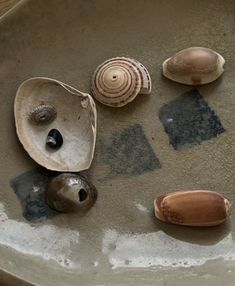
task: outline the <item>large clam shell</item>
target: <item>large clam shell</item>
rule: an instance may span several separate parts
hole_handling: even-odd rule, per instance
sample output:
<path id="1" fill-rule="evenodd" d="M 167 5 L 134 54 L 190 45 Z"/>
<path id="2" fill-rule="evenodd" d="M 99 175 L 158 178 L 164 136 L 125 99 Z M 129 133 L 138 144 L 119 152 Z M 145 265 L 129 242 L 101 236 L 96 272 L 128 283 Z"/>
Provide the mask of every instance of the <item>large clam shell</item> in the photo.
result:
<path id="1" fill-rule="evenodd" d="M 97 117 L 95 104 L 92 98 L 89 94 L 83 93 L 68 85 L 54 79 L 38 77 L 29 79 L 21 84 L 16 94 L 14 108 L 16 129 L 18 137 L 28 154 L 39 164 L 49 169 L 58 171 L 73 172 L 77 172 L 83 170 L 88 169 L 93 158 L 96 138 L 96 119 Z M 29 116 L 41 105 L 48 106 L 52 106 L 56 112 L 57 116 L 47 122 L 34 124 L 29 120 Z M 58 130 L 61 134 L 63 138 L 63 145 L 57 150 L 46 147 L 46 142 L 48 134 L 52 129 Z"/>
<path id="2" fill-rule="evenodd" d="M 223 66 L 225 62 L 224 58 L 216 52 L 208 48 L 200 47 L 192 47 L 183 50 L 177 53 L 163 62 L 163 75 L 168 78 L 176 82 L 177 82 L 189 85 L 201 85 L 209 83 L 216 80 L 217 78 L 221 76 L 224 71 Z"/>
<path id="3" fill-rule="evenodd" d="M 122 57 L 116 57 L 108 60 L 98 66 L 94 73 L 92 78 L 91 89 L 92 93 L 97 100 L 106 105 L 113 107 L 121 107 L 127 104 L 133 100 L 139 94 L 151 94 L 151 79 L 149 74 L 146 68 L 142 64 L 137 61 L 133 59 Z"/>

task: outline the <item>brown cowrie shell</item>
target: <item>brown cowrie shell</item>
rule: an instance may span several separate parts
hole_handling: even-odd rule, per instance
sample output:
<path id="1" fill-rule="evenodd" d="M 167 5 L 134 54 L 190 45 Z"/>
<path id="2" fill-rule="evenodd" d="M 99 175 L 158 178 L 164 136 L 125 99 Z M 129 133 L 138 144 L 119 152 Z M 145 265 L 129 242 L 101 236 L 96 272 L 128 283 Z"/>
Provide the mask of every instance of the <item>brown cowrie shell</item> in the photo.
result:
<path id="1" fill-rule="evenodd" d="M 170 193 L 156 198 L 154 201 L 154 206 L 155 216 L 159 219 L 166 222 L 174 224 L 190 226 L 211 226 L 218 225 L 222 223 L 229 217 L 230 213 L 230 209 L 231 205 L 229 201 L 220 194 L 212 191 L 207 191 L 198 190 L 194 191 L 182 191 Z"/>
<path id="2" fill-rule="evenodd" d="M 168 78 L 176 82 L 189 85 L 201 85 L 209 83 L 217 79 L 224 71 L 223 66 L 225 62 L 224 58 L 216 52 L 208 48 L 200 47 L 192 47 L 180 51 L 170 58 L 163 62 L 163 75 Z"/>

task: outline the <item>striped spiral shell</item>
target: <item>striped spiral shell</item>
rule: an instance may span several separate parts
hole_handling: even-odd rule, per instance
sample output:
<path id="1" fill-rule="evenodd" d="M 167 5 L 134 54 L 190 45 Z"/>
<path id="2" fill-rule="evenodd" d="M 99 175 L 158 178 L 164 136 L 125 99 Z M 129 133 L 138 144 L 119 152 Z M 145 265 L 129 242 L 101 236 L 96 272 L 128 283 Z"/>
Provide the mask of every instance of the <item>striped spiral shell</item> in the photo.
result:
<path id="1" fill-rule="evenodd" d="M 29 121 L 33 124 L 39 125 L 51 123 L 55 119 L 57 115 L 57 111 L 56 110 L 53 106 L 49 105 L 45 105 L 43 104 L 38 106 L 31 111 L 29 115 Z"/>
<path id="2" fill-rule="evenodd" d="M 91 89 L 93 95 L 97 100 L 106 105 L 113 107 L 121 107 L 127 104 L 133 100 L 139 94 L 151 94 L 151 79 L 149 74 L 146 68 L 142 64 L 137 61 L 133 59 L 122 57 L 116 57 L 108 60 L 98 66 L 94 73 L 92 78 Z"/>

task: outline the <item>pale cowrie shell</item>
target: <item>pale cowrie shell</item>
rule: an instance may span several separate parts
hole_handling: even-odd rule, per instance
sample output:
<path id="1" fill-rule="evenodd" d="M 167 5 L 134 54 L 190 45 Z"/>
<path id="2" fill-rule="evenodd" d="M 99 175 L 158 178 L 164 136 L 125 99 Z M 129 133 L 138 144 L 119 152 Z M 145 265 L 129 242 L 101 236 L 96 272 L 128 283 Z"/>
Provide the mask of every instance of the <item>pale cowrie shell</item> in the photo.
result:
<path id="1" fill-rule="evenodd" d="M 218 53 L 208 48 L 200 47 L 192 47 L 180 51 L 170 58 L 164 61 L 162 66 L 163 70 L 163 75 L 173 81 L 184 84 L 191 85 L 201 85 L 209 83 L 214 81 L 221 76 L 224 71 L 223 66 L 225 62 L 224 58 Z"/>

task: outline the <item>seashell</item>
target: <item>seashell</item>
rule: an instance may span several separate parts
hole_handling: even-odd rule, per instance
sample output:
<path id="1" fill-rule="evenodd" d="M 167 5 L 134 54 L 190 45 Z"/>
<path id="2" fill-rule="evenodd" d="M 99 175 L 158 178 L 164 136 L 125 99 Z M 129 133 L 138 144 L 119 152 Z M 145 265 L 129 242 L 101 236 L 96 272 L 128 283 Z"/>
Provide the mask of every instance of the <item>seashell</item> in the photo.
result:
<path id="1" fill-rule="evenodd" d="M 63 138 L 60 132 L 56 129 L 51 129 L 53 130 L 50 130 L 47 136 L 46 143 L 47 146 L 53 149 L 57 149 L 61 147 L 63 143 Z"/>
<path id="2" fill-rule="evenodd" d="M 32 110 L 29 115 L 29 120 L 32 124 L 36 124 L 38 125 L 43 124 L 47 124 L 51 123 L 55 119 L 57 115 L 57 111 L 56 110 L 53 106 L 41 104 Z"/>
<path id="3" fill-rule="evenodd" d="M 29 79 L 22 83 L 18 89 L 15 99 L 14 108 L 16 131 L 19 139 L 25 149 L 32 158 L 39 164 L 48 169 L 63 172 L 76 172 L 88 169 L 93 159 L 96 139 L 96 124 L 97 120 L 96 107 L 92 98 L 89 94 L 83 93 L 68 85 L 54 79 L 38 77 Z M 53 106 L 58 114 L 51 124 L 31 124 L 29 117 L 30 112 L 40 105 L 47 106 Z M 46 144 L 46 139 L 52 128 L 58 130 L 63 137 L 60 143 L 56 143 L 57 150 L 53 153 L 51 148 L 47 148 L 49 144 L 52 148 L 52 140 Z M 58 149 L 62 142 L 63 144 L 62 148 Z"/>
<path id="4" fill-rule="evenodd" d="M 46 192 L 46 196 L 47 202 L 51 208 L 55 209 L 61 212 L 68 212 L 83 211 L 87 210 L 91 208 L 95 202 L 97 198 L 97 192 L 96 188 L 83 177 L 77 174 L 63 173 L 56 177 L 55 177 L 49 181 Z"/>
<path id="5" fill-rule="evenodd" d="M 159 197 L 155 199 L 154 204 L 155 216 L 160 220 L 174 224 L 184 225 L 191 226 L 211 226 L 218 225 L 224 222 L 230 214 L 230 205 L 229 201 L 220 194 L 215 192 L 209 191 L 203 191 L 199 190 L 197 191 L 183 191 L 170 193 Z"/>
<path id="6" fill-rule="evenodd" d="M 98 66 L 93 75 L 91 85 L 91 89 L 92 93 L 97 100 L 106 105 L 113 107 L 121 107 L 125 105 L 134 100 L 135 97 L 139 94 L 151 94 L 151 79 L 149 74 L 146 68 L 142 64 L 137 61 L 133 59 L 122 57 L 116 57 L 108 60 Z"/>
<path id="7" fill-rule="evenodd" d="M 169 58 L 163 62 L 163 75 L 168 78 L 176 82 L 177 82 L 189 85 L 201 85 L 209 83 L 214 81 L 221 76 L 224 71 L 223 66 L 225 62 L 224 58 L 218 53 L 208 48 L 198 47 L 192 47 L 183 50 L 175 54 L 173 57 Z"/>

